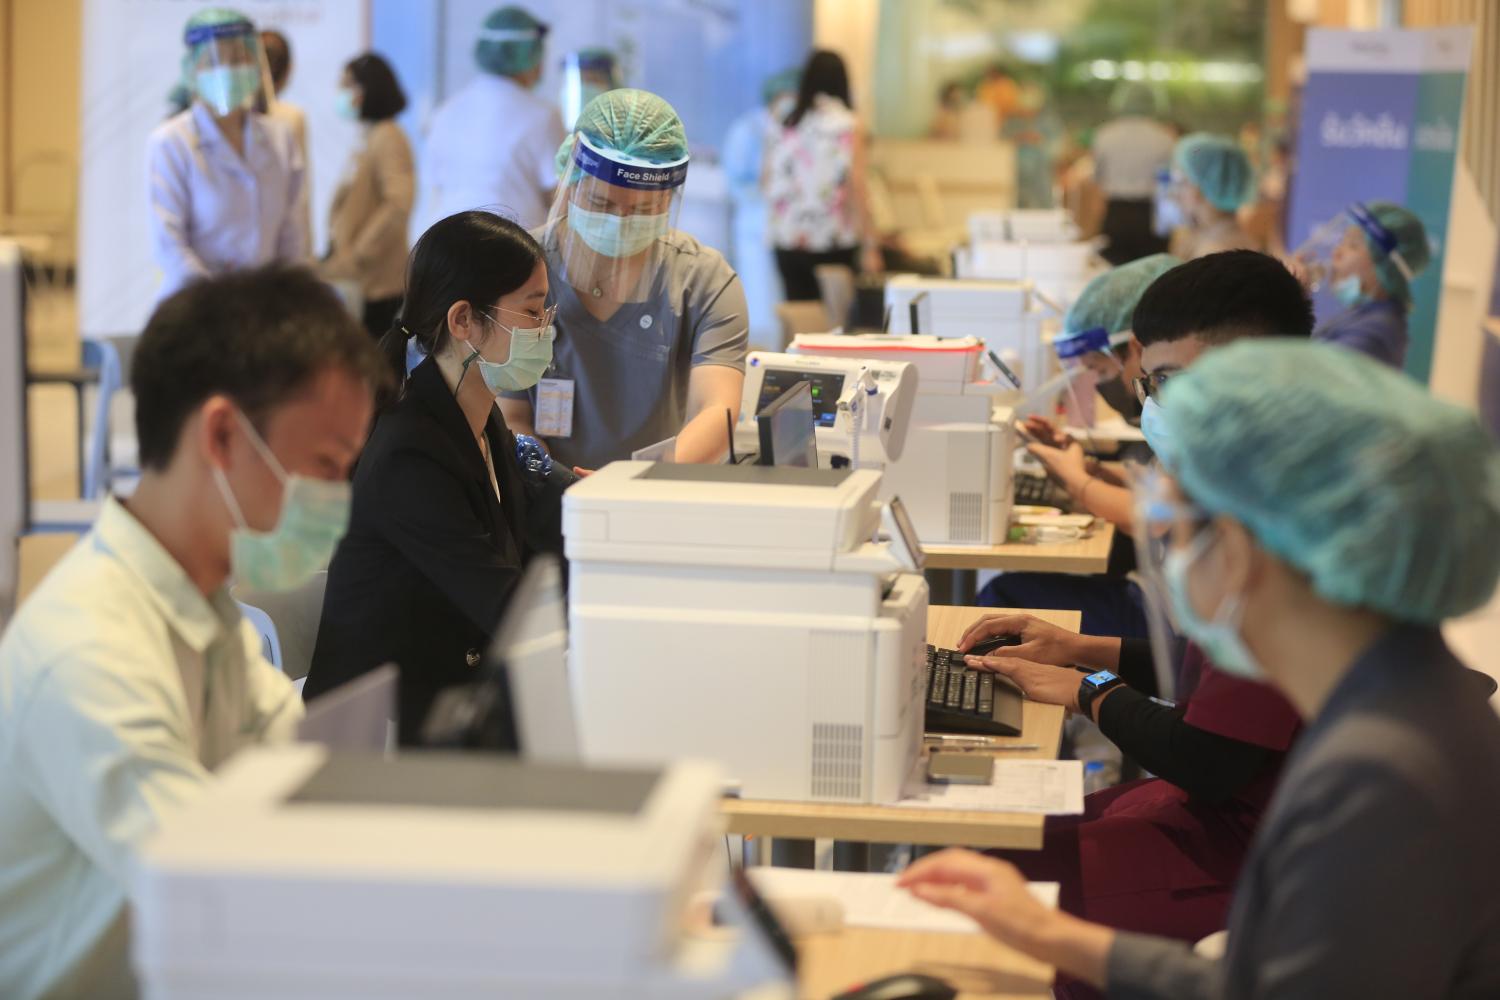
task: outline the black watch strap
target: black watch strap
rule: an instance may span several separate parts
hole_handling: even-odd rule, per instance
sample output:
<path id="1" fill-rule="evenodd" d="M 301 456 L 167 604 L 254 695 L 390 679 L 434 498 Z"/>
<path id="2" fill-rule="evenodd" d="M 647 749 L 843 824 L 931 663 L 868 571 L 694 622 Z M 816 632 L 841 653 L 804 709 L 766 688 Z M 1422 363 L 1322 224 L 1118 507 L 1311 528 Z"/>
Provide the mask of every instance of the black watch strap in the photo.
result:
<path id="1" fill-rule="evenodd" d="M 1077 700 L 1081 714 L 1093 718 L 1092 707 L 1093 702 L 1104 693 L 1125 684 L 1124 680 L 1110 670 L 1100 670 L 1084 677 L 1081 681 Z"/>

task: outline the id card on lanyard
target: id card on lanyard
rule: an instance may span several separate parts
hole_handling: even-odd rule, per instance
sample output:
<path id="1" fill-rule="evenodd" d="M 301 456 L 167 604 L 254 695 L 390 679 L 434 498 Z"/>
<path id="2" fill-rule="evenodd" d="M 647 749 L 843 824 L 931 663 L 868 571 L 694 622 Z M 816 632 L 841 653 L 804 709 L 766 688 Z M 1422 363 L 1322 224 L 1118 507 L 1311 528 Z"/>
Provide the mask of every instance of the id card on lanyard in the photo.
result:
<path id="1" fill-rule="evenodd" d="M 544 438 L 570 438 L 572 432 L 575 385 L 573 379 L 557 378 L 543 378 L 538 382 L 535 427 L 537 433 Z"/>

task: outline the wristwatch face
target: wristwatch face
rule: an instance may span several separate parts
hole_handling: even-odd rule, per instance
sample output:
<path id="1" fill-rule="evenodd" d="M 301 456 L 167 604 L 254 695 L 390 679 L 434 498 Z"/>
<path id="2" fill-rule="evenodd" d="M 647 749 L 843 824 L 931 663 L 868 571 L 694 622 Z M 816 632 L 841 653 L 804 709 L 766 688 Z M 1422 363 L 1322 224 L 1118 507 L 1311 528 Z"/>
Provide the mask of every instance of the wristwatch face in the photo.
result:
<path id="1" fill-rule="evenodd" d="M 1097 691 L 1112 681 L 1116 680 L 1118 676 L 1109 671 L 1105 670 L 1089 675 L 1084 678 L 1084 682 Z"/>

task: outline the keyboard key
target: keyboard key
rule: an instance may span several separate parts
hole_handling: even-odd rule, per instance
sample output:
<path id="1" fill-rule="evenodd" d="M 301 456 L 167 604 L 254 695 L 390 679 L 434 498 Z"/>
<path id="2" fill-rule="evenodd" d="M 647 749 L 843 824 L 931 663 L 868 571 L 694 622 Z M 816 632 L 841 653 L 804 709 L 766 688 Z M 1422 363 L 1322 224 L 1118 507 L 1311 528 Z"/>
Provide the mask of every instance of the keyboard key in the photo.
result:
<path id="1" fill-rule="evenodd" d="M 993 713 L 994 675 L 986 672 L 980 675 L 978 694 L 978 714 L 988 717 Z"/>
<path id="2" fill-rule="evenodd" d="M 976 671 L 965 671 L 961 708 L 966 711 L 971 712 L 976 711 L 979 678 Z"/>

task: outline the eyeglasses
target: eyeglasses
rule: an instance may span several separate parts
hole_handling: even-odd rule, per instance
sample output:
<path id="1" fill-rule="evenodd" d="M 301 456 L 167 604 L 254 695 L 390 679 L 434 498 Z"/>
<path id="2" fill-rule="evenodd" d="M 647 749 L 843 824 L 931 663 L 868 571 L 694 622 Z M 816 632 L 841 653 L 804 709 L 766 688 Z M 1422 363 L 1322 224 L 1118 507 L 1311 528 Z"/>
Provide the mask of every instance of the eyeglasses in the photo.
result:
<path id="1" fill-rule="evenodd" d="M 1133 382 L 1138 400 L 1143 404 L 1149 399 L 1157 399 L 1165 383 L 1178 372 L 1174 370 L 1150 372 L 1143 376 L 1135 378 Z"/>

